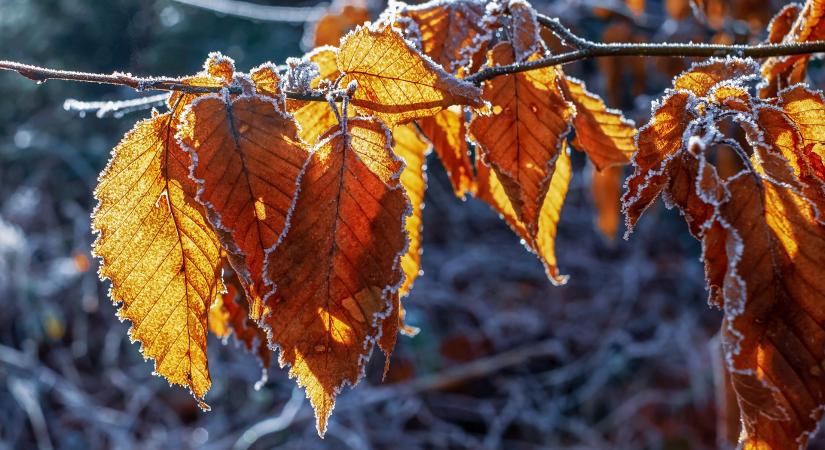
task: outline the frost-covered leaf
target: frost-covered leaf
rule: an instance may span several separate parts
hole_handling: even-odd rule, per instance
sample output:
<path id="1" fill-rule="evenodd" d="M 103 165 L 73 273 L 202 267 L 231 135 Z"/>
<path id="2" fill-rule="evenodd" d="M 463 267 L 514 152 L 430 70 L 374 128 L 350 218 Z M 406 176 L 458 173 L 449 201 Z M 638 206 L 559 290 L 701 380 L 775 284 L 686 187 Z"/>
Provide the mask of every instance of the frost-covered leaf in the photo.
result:
<path id="1" fill-rule="evenodd" d="M 404 163 L 392 153 L 390 131 L 374 119 L 350 118 L 343 130 L 337 126 L 327 132 L 312 154 L 303 172 L 289 230 L 284 239 L 267 257 L 268 274 L 277 289 L 267 302 L 270 313 L 265 320 L 271 331 L 271 344 L 280 348 L 280 364 L 291 366 L 290 373 L 305 390 L 316 412 L 318 432 L 323 434 L 337 394 L 343 386 L 356 384 L 363 375 L 364 365 L 380 332 L 383 320 L 389 314 L 403 277 L 400 260 L 407 247 L 404 219 L 410 207 L 400 181 Z"/>
<path id="2" fill-rule="evenodd" d="M 794 84 L 805 81 L 810 54 L 782 56 L 768 58 L 762 65 L 761 72 L 765 79 L 759 94 L 764 98 L 773 97 L 781 90 Z M 820 41 L 825 39 L 825 3 L 821 0 L 808 0 L 798 13 L 794 22 L 781 41 L 770 41 L 785 43 Z M 777 19 L 772 22 L 770 30 L 770 39 L 776 39 L 781 31 L 785 30 L 787 22 L 796 11 L 791 5 L 780 11 Z"/>
<path id="3" fill-rule="evenodd" d="M 381 28 L 360 27 L 342 39 L 338 54 L 338 69 L 345 74 L 341 86 L 347 86 L 353 81 L 358 83 L 352 102 L 363 113 L 377 116 L 388 124 L 393 125 L 432 115 L 452 105 L 468 105 L 481 108 L 480 90 L 472 84 L 460 80 L 450 75 L 410 45 L 396 30 L 388 26 Z"/>
<path id="4" fill-rule="evenodd" d="M 232 264 L 242 281 L 249 297 L 251 318 L 261 318 L 263 301 L 271 289 L 264 277 L 264 256 L 277 243 L 288 226 L 290 210 L 296 191 L 299 174 L 309 153 L 298 136 L 296 124 L 290 116 L 280 111 L 271 99 L 248 94 L 233 98 L 225 93 L 200 97 L 186 110 L 179 140 L 193 157 L 192 175 L 199 185 L 198 200 L 206 206 L 213 225 L 226 232 L 223 244 L 228 251 L 238 256 Z"/>
<path id="5" fill-rule="evenodd" d="M 422 246 L 421 237 L 423 226 L 422 218 L 424 203 L 424 197 L 427 185 L 427 179 L 425 171 L 426 163 L 426 156 L 429 152 L 429 143 L 420 137 L 414 125 L 409 124 L 397 126 L 393 131 L 393 152 L 405 162 L 405 167 L 400 179 L 411 205 L 411 214 L 406 219 L 405 226 L 408 238 L 408 246 L 407 251 L 401 260 L 401 266 L 405 276 L 404 281 L 399 291 L 400 297 L 408 295 L 420 271 Z"/>
<path id="6" fill-rule="evenodd" d="M 438 156 L 448 175 L 455 194 L 459 198 L 464 199 L 467 194 L 475 192 L 475 179 L 470 158 L 470 153 L 466 136 L 466 126 L 463 111 L 455 111 L 451 109 L 446 109 L 432 116 L 419 119 L 417 122 L 421 130 L 430 142 L 434 151 Z"/>
<path id="7" fill-rule="evenodd" d="M 445 69 L 448 73 L 457 74 L 470 69 L 478 59 L 482 58 L 493 35 L 492 30 L 495 24 L 493 20 L 487 17 L 485 1 L 477 0 L 457 0 L 453 1 L 434 0 L 418 5 L 400 5 L 393 13 L 394 26 L 402 30 L 406 37 L 419 43 L 422 51 Z"/>
<path id="8" fill-rule="evenodd" d="M 512 32 L 511 41 L 516 57 L 516 61 L 522 61 L 543 50 L 544 44 L 539 34 L 540 26 L 537 20 L 537 12 L 526 0 L 510 0 L 507 8 L 510 14 L 511 20 L 511 28 Z"/>
<path id="9" fill-rule="evenodd" d="M 818 223 L 816 209 L 802 194 L 787 161 L 778 154 L 759 148 L 752 159 L 757 174 L 742 172 L 727 183 L 733 200 L 720 206 L 718 222 L 724 230 L 727 257 L 723 287 L 726 322 L 723 338 L 734 388 L 739 399 L 744 429 L 742 438 L 745 448 L 803 449 L 822 415 L 825 396 L 822 362 L 825 358 L 825 315 L 822 308 L 822 294 L 825 290 L 825 279 L 820 274 L 825 261 L 825 227 Z"/>
<path id="10" fill-rule="evenodd" d="M 508 196 L 505 191 L 494 170 L 477 161 L 478 190 L 475 196 L 487 203 L 502 216 L 511 228 L 524 242 L 527 247 L 540 259 L 551 282 L 557 286 L 566 283 L 568 277 L 559 273 L 555 247 L 555 241 L 561 210 L 565 200 L 572 174 L 572 169 L 569 155 L 565 144 L 560 152 L 555 164 L 551 181 L 543 202 L 539 216 L 537 235 L 532 236 L 518 218 Z"/>
<path id="11" fill-rule="evenodd" d="M 179 147 L 174 138 L 176 123 L 171 112 L 138 122 L 113 151 L 112 159 L 102 174 L 94 195 L 98 201 L 92 224 L 93 230 L 99 234 L 94 246 L 94 254 L 102 259 L 100 277 L 112 280 L 111 294 L 113 302 L 121 304 L 117 316 L 131 321 L 130 338 L 140 342 L 143 356 L 155 360 L 155 372 L 172 383 L 188 387 L 203 409 L 209 409 L 202 399 L 211 386 L 206 352 L 207 310 L 217 294 L 220 272 L 220 247 L 216 236 L 195 199 L 195 184 L 189 177 L 189 155 Z"/>
<path id="12" fill-rule="evenodd" d="M 491 167 L 504 188 L 517 217 L 524 225 L 530 236 L 537 236 L 539 216 L 551 179 L 556 159 L 570 129 L 569 123 L 575 110 L 573 106 L 563 98 L 559 84 L 560 73 L 554 66 L 495 78 L 485 83 L 483 96 L 492 106 L 492 115 L 476 115 L 469 127 L 473 140 L 478 143 L 479 153 L 483 162 Z M 508 43 L 499 43 L 490 53 L 490 64 L 494 66 L 512 64 L 515 58 L 513 47 Z M 535 54 L 531 60 L 539 57 Z"/>
<path id="13" fill-rule="evenodd" d="M 571 143 L 575 149 L 585 152 L 598 171 L 611 166 L 628 164 L 635 149 L 634 140 L 637 131 L 634 124 L 623 116 L 620 111 L 609 109 L 601 98 L 587 90 L 583 82 L 569 77 L 563 77 L 561 84 L 565 98 L 575 106 L 576 112 L 572 122 L 575 129 L 575 136 Z"/>

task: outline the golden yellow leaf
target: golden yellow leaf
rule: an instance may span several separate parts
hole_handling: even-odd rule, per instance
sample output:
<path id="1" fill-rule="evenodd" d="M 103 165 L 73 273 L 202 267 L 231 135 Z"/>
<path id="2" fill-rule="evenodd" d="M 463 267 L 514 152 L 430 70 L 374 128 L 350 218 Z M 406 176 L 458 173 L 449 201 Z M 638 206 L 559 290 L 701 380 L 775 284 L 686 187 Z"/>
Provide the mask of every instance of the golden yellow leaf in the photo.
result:
<path id="1" fill-rule="evenodd" d="M 620 111 L 612 110 L 607 107 L 602 99 L 587 90 L 583 82 L 570 77 L 564 77 L 561 84 L 565 98 L 575 106 L 576 112 L 572 122 L 575 129 L 575 136 L 571 143 L 573 147 L 586 153 L 591 161 L 599 171 L 611 166 L 628 164 L 635 149 L 634 140 L 637 130 L 632 122 L 624 118 Z"/>
<path id="2" fill-rule="evenodd" d="M 407 296 L 420 272 L 422 246 L 421 241 L 421 235 L 423 227 L 422 218 L 427 180 L 425 171 L 426 163 L 426 156 L 429 151 L 429 144 L 421 138 L 412 124 L 398 126 L 393 130 L 394 152 L 406 163 L 400 179 L 410 201 L 411 207 L 411 214 L 406 219 L 405 226 L 408 238 L 408 246 L 406 254 L 401 258 L 401 267 L 406 277 L 399 291 L 400 297 Z"/>
<path id="3" fill-rule="evenodd" d="M 278 288 L 267 304 L 271 313 L 264 318 L 271 331 L 271 344 L 280 347 L 280 364 L 291 366 L 290 373 L 305 390 L 316 412 L 318 432 L 323 434 L 337 394 L 343 386 L 356 384 L 362 376 L 365 363 L 381 330 L 382 322 L 392 311 L 392 304 L 403 278 L 399 261 L 406 250 L 404 219 L 411 207 L 400 182 L 403 162 L 392 153 L 390 132 L 380 122 L 365 118 L 350 118 L 343 130 L 337 126 L 327 132 L 308 161 L 300 182 L 300 192 L 291 219 L 291 226 L 283 241 L 267 257 L 268 275 Z"/>
<path id="4" fill-rule="evenodd" d="M 560 285 L 566 283 L 568 276 L 559 274 L 557 259 L 555 252 L 555 241 L 561 210 L 565 200 L 572 174 L 571 162 L 565 145 L 556 160 L 551 182 L 541 208 L 536 236 L 531 236 L 517 216 L 509 198 L 495 172 L 482 163 L 477 163 L 478 190 L 476 196 L 487 203 L 502 216 L 511 228 L 539 258 L 544 266 L 546 274 L 553 284 Z"/>
<path id="5" fill-rule="evenodd" d="M 417 122 L 421 130 L 430 142 L 434 151 L 438 156 L 452 184 L 455 195 L 463 200 L 467 194 L 475 192 L 475 182 L 466 135 L 466 127 L 463 111 L 456 112 L 451 109 L 446 109 L 430 117 L 419 119 Z"/>
<path id="6" fill-rule="evenodd" d="M 352 102 L 362 113 L 374 115 L 390 125 L 400 124 L 418 118 L 430 116 L 447 107 L 458 104 L 479 107 L 483 106 L 478 88 L 471 84 L 460 80 L 447 73 L 440 67 L 414 49 L 396 30 L 388 26 L 381 28 L 360 27 L 342 39 L 338 54 L 338 69 L 345 74 L 341 86 L 347 86 L 353 81 L 358 83 Z"/>
<path id="7" fill-rule="evenodd" d="M 485 82 L 483 97 L 492 104 L 492 115 L 476 115 L 469 127 L 473 140 L 477 142 L 481 160 L 492 168 L 508 196 L 516 214 L 531 236 L 536 236 L 540 212 L 552 176 L 556 158 L 570 129 L 569 123 L 575 111 L 574 107 L 563 98 L 559 84 L 560 73 L 555 67 L 541 69 L 504 76 Z M 494 66 L 514 63 L 513 47 L 507 42 L 497 44 L 490 53 L 490 63 Z M 533 55 L 530 60 L 537 59 L 539 55 Z"/>
<path id="8" fill-rule="evenodd" d="M 111 298 L 120 305 L 118 316 L 131 321 L 130 338 L 140 342 L 144 357 L 155 360 L 155 372 L 173 383 L 188 387 L 203 409 L 209 409 L 202 399 L 211 386 L 206 353 L 207 309 L 218 293 L 220 249 L 218 240 L 204 216 L 200 205 L 194 201 L 195 185 L 189 178 L 189 155 L 179 147 L 174 138 L 173 114 L 165 113 L 140 122 L 127 134 L 114 150 L 112 159 L 102 174 L 95 195 L 98 200 L 92 226 L 99 235 L 92 251 L 102 259 L 100 276 L 112 281 Z"/>
<path id="9" fill-rule="evenodd" d="M 249 298 L 251 318 L 258 320 L 262 315 L 262 302 L 271 290 L 263 275 L 265 254 L 278 242 L 285 230 L 297 187 L 297 180 L 308 155 L 305 145 L 297 136 L 297 126 L 290 116 L 280 111 L 275 103 L 265 97 L 244 95 L 233 99 L 226 95 L 215 94 L 198 98 L 184 114 L 185 125 L 180 131 L 180 140 L 193 157 L 192 175 L 199 184 L 198 199 L 208 208 L 210 220 L 216 227 L 226 232 L 223 245 L 238 258 L 229 260 L 243 282 Z"/>

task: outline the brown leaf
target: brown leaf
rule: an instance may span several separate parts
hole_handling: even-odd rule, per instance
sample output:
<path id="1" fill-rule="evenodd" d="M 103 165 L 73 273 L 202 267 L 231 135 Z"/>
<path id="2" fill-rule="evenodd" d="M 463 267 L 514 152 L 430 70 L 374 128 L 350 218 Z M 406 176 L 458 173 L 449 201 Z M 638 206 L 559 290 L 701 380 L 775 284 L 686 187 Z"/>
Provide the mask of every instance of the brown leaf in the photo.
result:
<path id="1" fill-rule="evenodd" d="M 764 98 L 773 97 L 782 89 L 805 80 L 807 64 L 811 54 L 767 58 L 762 66 L 761 72 L 765 79 L 760 91 L 760 96 Z M 785 43 L 819 41 L 825 39 L 825 26 L 822 26 L 825 15 L 825 1 L 819 0 L 808 0 L 798 15 L 792 26 L 780 42 Z M 787 7 L 780 14 L 779 18 L 771 24 L 771 38 L 775 39 L 777 34 L 785 28 L 785 23 L 794 12 Z"/>
<path id="2" fill-rule="evenodd" d="M 556 285 L 566 284 L 568 277 L 559 273 L 557 259 L 555 252 L 555 241 L 561 209 L 564 203 L 572 175 L 572 169 L 569 156 L 565 145 L 556 160 L 551 182 L 541 208 L 536 236 L 531 236 L 516 214 L 509 197 L 506 193 L 494 170 L 477 161 L 478 187 L 477 197 L 487 203 L 502 216 L 514 232 L 523 240 L 530 250 L 538 256 L 545 268 L 546 273 L 551 282 Z"/>
<path id="3" fill-rule="evenodd" d="M 391 135 L 383 125 L 373 119 L 353 118 L 348 120 L 345 131 L 335 127 L 328 132 L 311 156 L 303 172 L 289 230 L 284 239 L 267 258 L 268 275 L 276 286 L 276 293 L 266 302 L 271 312 L 265 319 L 271 331 L 271 345 L 280 347 L 280 364 L 291 366 L 290 373 L 305 389 L 316 412 L 318 432 L 323 434 L 337 394 L 344 385 L 355 385 L 363 375 L 363 368 L 380 331 L 383 319 L 389 314 L 402 279 L 400 260 L 406 249 L 406 237 L 403 223 L 410 206 L 400 182 L 403 163 L 393 155 L 390 147 Z"/>
<path id="4" fill-rule="evenodd" d="M 271 290 L 264 277 L 263 271 L 265 256 L 281 238 L 288 224 L 288 218 L 296 191 L 298 176 L 309 154 L 297 134 L 297 126 L 290 116 L 278 110 L 276 105 L 266 98 L 246 95 L 235 98 L 224 95 L 216 94 L 198 98 L 185 113 L 185 124 L 179 135 L 182 144 L 191 153 L 193 162 L 192 173 L 199 186 L 198 198 L 207 208 L 213 225 L 226 232 L 227 239 L 223 243 L 227 250 L 240 258 L 231 261 L 244 284 L 250 303 L 251 317 L 256 320 L 262 316 L 262 302 Z"/>
<path id="5" fill-rule="evenodd" d="M 569 123 L 575 110 L 563 97 L 559 85 L 560 72 L 555 68 L 551 67 L 501 77 L 485 82 L 483 98 L 491 103 L 493 112 L 490 116 L 477 115 L 470 124 L 470 131 L 474 140 L 478 143 L 479 153 L 483 162 L 490 165 L 507 194 L 518 219 L 522 222 L 531 236 L 536 236 L 541 208 L 551 180 L 555 161 L 570 129 Z M 489 54 L 491 65 L 510 65 L 514 60 L 513 47 L 508 43 L 499 43 Z"/>
<path id="6" fill-rule="evenodd" d="M 825 319 L 821 304 L 821 293 L 825 291 L 825 279 L 820 275 L 825 259 L 825 228 L 816 221 L 816 209 L 800 192 L 799 186 L 787 161 L 777 154 L 758 147 L 752 162 L 758 171 L 754 174 L 743 173 L 727 182 L 733 200 L 720 207 L 720 223 L 725 231 L 727 262 L 724 284 L 726 327 L 724 341 L 734 388 L 739 398 L 745 432 L 743 439 L 746 448 L 803 448 L 822 415 L 821 405 L 825 404 L 825 369 L 822 365 L 825 355 L 825 330 L 821 325 Z"/>
<path id="7" fill-rule="evenodd" d="M 483 56 L 492 37 L 492 32 L 488 30 L 485 21 L 485 2 L 473 0 L 457 0 L 448 2 L 434 0 L 420 5 L 403 5 L 396 13 L 395 26 L 403 30 L 407 37 L 420 43 L 420 49 L 449 73 L 456 74 L 471 67 L 476 59 Z"/>

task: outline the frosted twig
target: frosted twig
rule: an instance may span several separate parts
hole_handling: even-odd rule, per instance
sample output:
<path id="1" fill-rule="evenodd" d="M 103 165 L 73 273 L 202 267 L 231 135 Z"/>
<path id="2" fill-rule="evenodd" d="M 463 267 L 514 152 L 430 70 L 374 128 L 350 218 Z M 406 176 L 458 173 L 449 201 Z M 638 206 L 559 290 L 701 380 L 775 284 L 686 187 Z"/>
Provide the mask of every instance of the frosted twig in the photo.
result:
<path id="1" fill-rule="evenodd" d="M 128 73 L 114 72 L 110 74 L 93 73 L 51 69 L 12 61 L 0 60 L 0 69 L 17 72 L 23 76 L 39 83 L 54 79 L 92 83 L 117 85 L 130 87 L 138 91 L 152 90 L 163 91 L 174 91 L 198 94 L 216 93 L 222 90 L 224 86 L 195 86 L 187 84 L 180 78 L 158 77 L 137 77 Z M 310 92 L 285 92 L 286 96 L 291 99 L 312 101 L 326 101 L 326 97 L 322 93 Z M 230 92 L 240 94 L 240 87 L 230 87 Z"/>
<path id="2" fill-rule="evenodd" d="M 179 3 L 232 16 L 261 21 L 287 23 L 301 23 L 317 21 L 326 11 L 327 5 L 323 3 L 315 6 L 307 7 L 274 6 L 257 4 L 238 0 L 172 0 Z"/>
<path id="3" fill-rule="evenodd" d="M 96 117 L 101 118 L 111 115 L 115 117 L 121 117 L 126 114 L 133 112 L 147 109 L 161 105 L 169 98 L 169 94 L 160 94 L 156 95 L 127 100 L 113 101 L 92 101 L 90 102 L 73 99 L 67 99 L 63 106 L 65 110 L 79 113 L 83 115 L 88 112 L 95 112 Z"/>

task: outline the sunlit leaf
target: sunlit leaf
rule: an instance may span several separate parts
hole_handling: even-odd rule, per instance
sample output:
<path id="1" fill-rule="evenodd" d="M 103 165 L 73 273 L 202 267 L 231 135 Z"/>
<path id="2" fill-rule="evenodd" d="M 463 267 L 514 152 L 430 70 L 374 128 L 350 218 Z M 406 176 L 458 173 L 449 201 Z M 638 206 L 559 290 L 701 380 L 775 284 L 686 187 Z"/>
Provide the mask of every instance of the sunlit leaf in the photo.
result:
<path id="1" fill-rule="evenodd" d="M 234 268 L 245 285 L 250 301 L 251 316 L 257 320 L 262 314 L 262 301 L 271 290 L 263 275 L 265 254 L 273 248 L 287 228 L 290 209 L 296 192 L 298 177 L 308 154 L 303 143 L 297 135 L 297 126 L 291 118 L 277 109 L 276 104 L 263 97 L 245 95 L 236 98 L 218 94 L 198 98 L 185 113 L 185 127 L 181 129 L 180 140 L 192 155 L 193 162 L 192 175 L 199 184 L 198 198 L 207 208 L 212 223 L 227 234 L 229 242 L 223 242 L 227 250 L 239 256 Z"/>
<path id="2" fill-rule="evenodd" d="M 421 118 L 417 122 L 423 133 L 431 143 L 433 149 L 438 156 L 448 175 L 455 194 L 459 198 L 464 199 L 467 194 L 475 192 L 475 182 L 466 135 L 466 126 L 463 111 L 456 111 L 448 109 L 440 112 L 431 117 Z"/>
<path id="3" fill-rule="evenodd" d="M 418 118 L 430 116 L 447 107 L 458 104 L 481 107 L 480 90 L 472 84 L 460 80 L 450 75 L 416 50 L 395 30 L 389 27 L 379 28 L 359 27 L 343 39 L 338 54 L 338 67 L 345 75 L 341 86 L 346 86 L 353 81 L 358 83 L 352 103 L 365 113 L 374 115 L 391 125 L 402 123 Z"/>
<path id="4" fill-rule="evenodd" d="M 552 176 L 556 158 L 570 129 L 569 123 L 575 110 L 563 97 L 559 85 L 560 72 L 555 68 L 552 67 L 500 77 L 485 82 L 483 98 L 492 104 L 492 115 L 477 115 L 470 124 L 470 131 L 479 148 L 481 159 L 492 168 L 510 200 L 516 215 L 531 236 L 536 236 L 540 212 Z M 514 62 L 513 47 L 507 43 L 499 43 L 490 53 L 491 65 L 505 65 Z"/>
<path id="5" fill-rule="evenodd" d="M 175 384 L 188 387 L 203 409 L 209 409 L 202 399 L 211 386 L 206 352 L 207 309 L 216 296 L 219 283 L 220 245 L 195 198 L 195 184 L 189 178 L 189 155 L 179 147 L 174 138 L 174 120 L 171 112 L 138 122 L 113 151 L 112 160 L 102 174 L 95 195 L 98 200 L 92 226 L 99 236 L 94 246 L 94 254 L 102 259 L 100 276 L 112 281 L 111 298 L 120 305 L 118 316 L 131 321 L 130 338 L 141 343 L 143 356 L 155 360 L 155 372 Z"/>
<path id="6" fill-rule="evenodd" d="M 291 366 L 290 373 L 305 390 L 316 412 L 318 432 L 323 434 L 337 394 L 344 385 L 355 385 L 363 375 L 363 367 L 380 331 L 382 320 L 389 314 L 403 277 L 399 262 L 407 247 L 404 220 L 410 206 L 400 182 L 403 162 L 394 156 L 390 147 L 391 135 L 383 125 L 371 119 L 353 118 L 348 120 L 346 129 L 332 128 L 325 136 L 308 161 L 300 182 L 300 191 L 291 218 L 291 226 L 284 239 L 267 258 L 268 275 L 277 287 L 276 293 L 267 302 L 270 312 L 265 321 L 271 330 L 271 344 L 280 347 L 280 364 Z"/>

